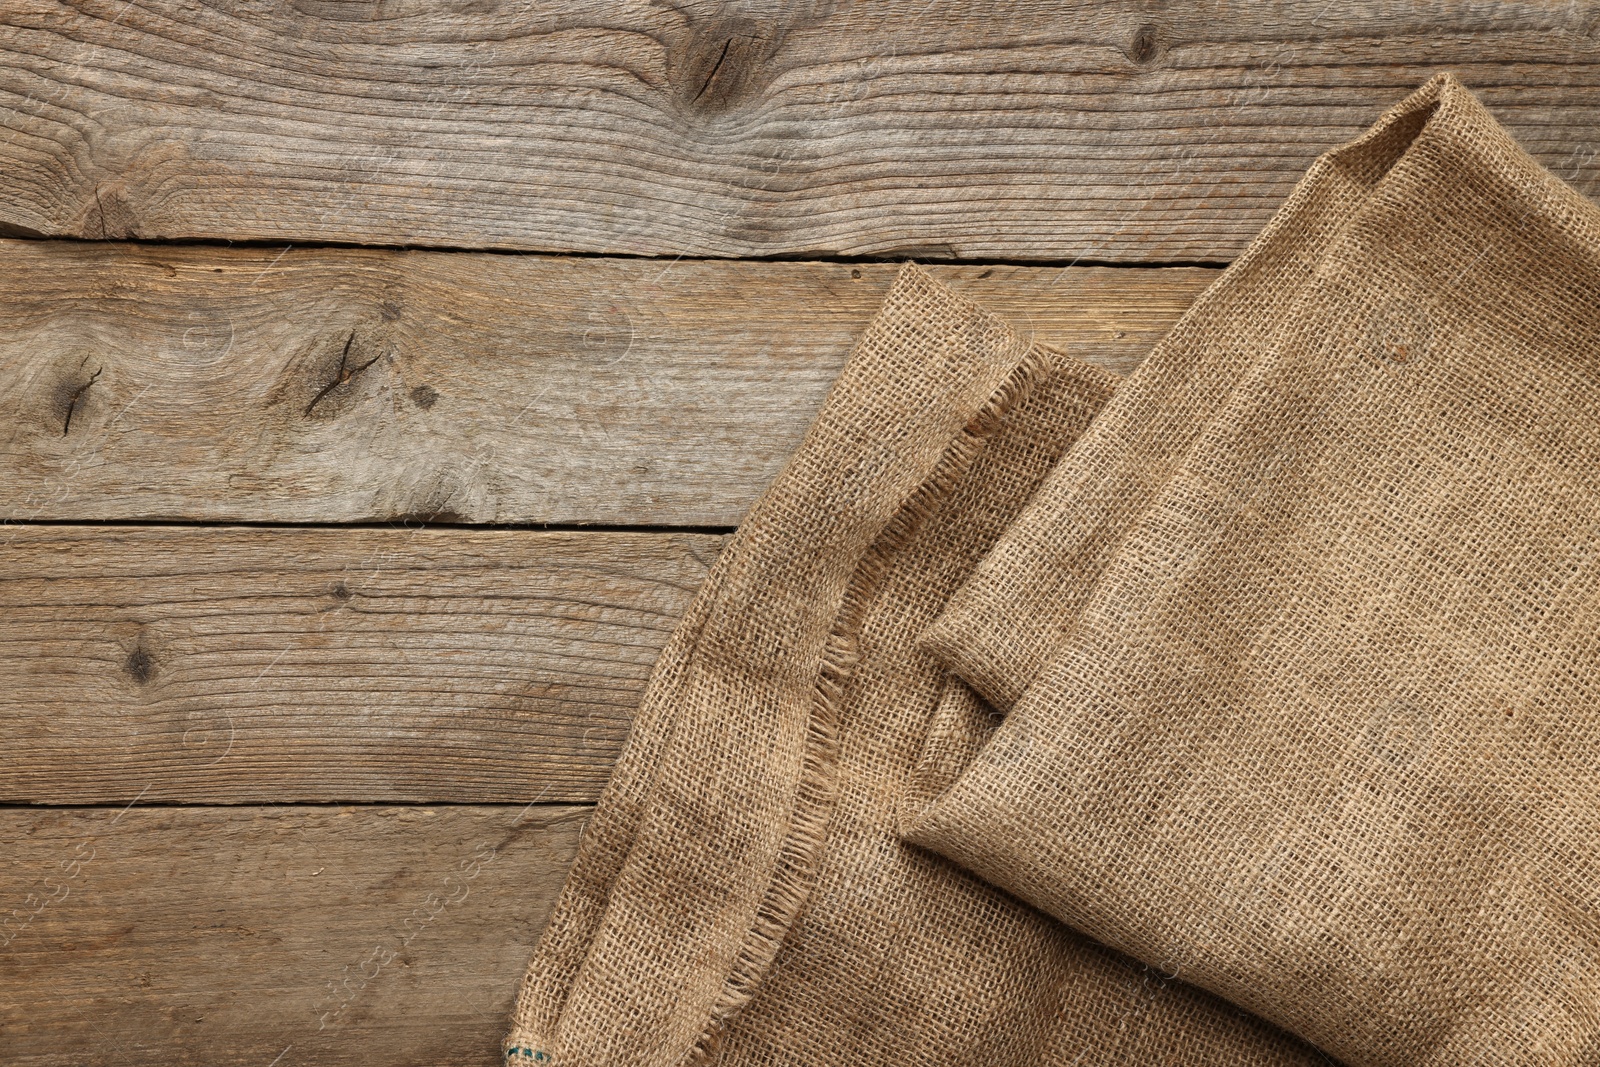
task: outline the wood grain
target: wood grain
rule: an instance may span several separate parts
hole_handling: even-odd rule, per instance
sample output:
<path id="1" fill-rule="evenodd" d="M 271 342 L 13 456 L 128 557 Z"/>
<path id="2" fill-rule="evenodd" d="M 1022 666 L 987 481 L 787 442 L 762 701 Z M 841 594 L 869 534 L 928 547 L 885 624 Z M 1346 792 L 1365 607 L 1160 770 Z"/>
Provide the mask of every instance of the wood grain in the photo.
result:
<path id="1" fill-rule="evenodd" d="M 5 1062 L 13 1067 L 66 1067 L 99 1062 L 158 1067 L 286 1067 L 381 1063 L 435 1067 L 496 1064 L 513 995 L 573 856 L 586 808 L 510 807 L 205 808 L 0 810 L 0 1022 Z"/>
<path id="2" fill-rule="evenodd" d="M 1118 0 L 855 4 L 810 0 L 794 3 L 497 3 L 492 0 L 306 0 L 195 5 L 173 0 L 18 1 L 6 5 L 0 66 L 0 111 L 8 131 L 0 158 L 0 219 L 15 233 L 93 237 L 193 237 L 667 255 L 917 254 L 1014 260 L 1229 260 L 1238 254 L 1317 153 L 1352 137 L 1436 70 L 1454 70 L 1536 155 L 1587 191 L 1596 189 L 1595 125 L 1600 124 L 1599 11 L 1589 3 L 1395 4 L 1292 0 L 1266 8 L 1223 0 L 1177 5 Z"/>
<path id="3" fill-rule="evenodd" d="M 0 803 L 230 803 L 317 801 L 589 801 L 597 798 L 621 746 L 649 669 L 720 547 L 722 537 L 678 534 L 352 529 L 23 526 L 0 530 L 0 751 L 6 752 Z"/>
<path id="4" fill-rule="evenodd" d="M 640 260 L 335 249 L 243 249 L 0 240 L 0 451 L 0 519 L 328 522 L 395 521 L 426 517 L 461 522 L 733 526 L 791 453 L 859 334 L 876 311 L 898 266 L 816 263 Z M 1042 339 L 1119 371 L 1129 370 L 1217 272 L 1197 269 L 1135 270 L 963 266 L 938 268 L 938 275 Z"/>

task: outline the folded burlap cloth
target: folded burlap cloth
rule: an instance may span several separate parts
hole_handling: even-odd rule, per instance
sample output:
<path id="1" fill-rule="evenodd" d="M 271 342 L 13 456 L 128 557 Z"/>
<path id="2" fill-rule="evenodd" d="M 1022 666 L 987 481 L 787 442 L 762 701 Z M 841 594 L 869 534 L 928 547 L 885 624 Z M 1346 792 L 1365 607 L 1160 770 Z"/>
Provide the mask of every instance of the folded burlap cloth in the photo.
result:
<path id="1" fill-rule="evenodd" d="M 521 989 L 505 1051 L 508 1062 L 562 1065 L 792 1064 L 885 1065 L 1315 1064 L 1327 1058 L 1237 1004 L 1357 1063 L 1596 1062 L 1595 793 L 1593 588 L 1600 407 L 1587 363 L 1599 314 L 1596 210 L 1526 158 L 1458 84 L 1440 78 L 1314 166 L 1268 228 L 1126 383 L 1031 341 L 911 265 L 901 273 L 789 464 L 732 537 L 659 660 L 625 748 Z M 1009 716 L 1001 724 L 947 665 Z"/>
<path id="2" fill-rule="evenodd" d="M 942 613 L 924 645 L 1007 717 L 979 751 L 948 753 L 935 735 L 909 794 L 907 835 L 1110 946 L 1272 1020 L 1352 1065 L 1600 1064 L 1600 210 L 1533 162 L 1457 82 L 1441 76 L 1391 111 L 1364 137 L 1319 159 L 1265 231 L 1122 386 Z M 953 682 L 939 720 L 960 722 L 982 706 Z"/>
<path id="3" fill-rule="evenodd" d="M 1112 391 L 1110 375 L 1029 342 L 915 267 L 906 266 L 848 362 L 796 454 L 730 540 L 658 662 L 613 778 L 586 828 L 578 857 L 522 988 L 505 1048 L 509 1064 L 672 1065 L 688 1062 L 789 1065 L 1286 1064 L 1323 1063 L 1320 1055 L 1224 1002 L 1107 951 L 942 860 L 896 839 L 897 803 L 939 700 L 944 673 L 915 640 Z"/>

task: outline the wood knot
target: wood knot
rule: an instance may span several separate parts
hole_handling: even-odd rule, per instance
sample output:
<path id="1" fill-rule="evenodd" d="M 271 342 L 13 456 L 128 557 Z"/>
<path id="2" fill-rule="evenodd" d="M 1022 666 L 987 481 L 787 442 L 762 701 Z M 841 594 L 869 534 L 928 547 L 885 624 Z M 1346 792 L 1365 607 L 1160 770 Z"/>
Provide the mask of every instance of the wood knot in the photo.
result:
<path id="1" fill-rule="evenodd" d="M 58 380 L 50 399 L 49 414 L 54 425 L 59 427 L 60 435 L 65 436 L 70 435 L 76 415 L 81 426 L 83 412 L 89 401 L 90 390 L 100 378 L 103 366 L 95 364 L 93 354 L 85 354 L 65 376 Z"/>
<path id="2" fill-rule="evenodd" d="M 124 672 L 138 685 L 147 685 L 152 679 L 155 672 L 155 660 L 142 646 L 137 646 L 129 653 L 123 665 Z"/>
<path id="3" fill-rule="evenodd" d="M 749 18 L 721 18 L 690 25 L 686 44 L 673 55 L 669 75 L 681 103 L 694 110 L 707 113 L 722 112 L 760 90 L 771 79 L 767 61 L 775 54 L 782 37 L 782 28 L 763 25 Z"/>
<path id="4" fill-rule="evenodd" d="M 85 205 L 83 218 L 79 225 L 79 236 L 91 239 L 110 240 L 138 239 L 139 235 L 137 211 L 127 198 L 126 183 L 121 180 L 111 181 L 97 181 L 92 190 L 92 195 Z"/>
<path id="5" fill-rule="evenodd" d="M 395 355 L 382 330 L 373 333 L 360 329 L 349 329 L 333 337 L 320 339 L 290 363 L 271 393 L 274 403 L 291 403 L 298 407 L 300 417 L 309 420 L 327 420 L 336 418 L 355 406 L 364 395 L 370 395 L 373 386 L 370 380 L 379 376 L 379 371 L 373 369 L 382 359 Z"/>
<path id="6" fill-rule="evenodd" d="M 1138 28 L 1126 50 L 1127 57 L 1138 66 L 1148 66 L 1157 59 L 1161 51 L 1161 43 L 1158 28 L 1154 23 L 1146 23 Z"/>
<path id="7" fill-rule="evenodd" d="M 410 398 L 415 405 L 424 410 L 430 410 L 438 400 L 440 394 L 432 387 L 425 384 L 417 386 L 410 391 Z"/>

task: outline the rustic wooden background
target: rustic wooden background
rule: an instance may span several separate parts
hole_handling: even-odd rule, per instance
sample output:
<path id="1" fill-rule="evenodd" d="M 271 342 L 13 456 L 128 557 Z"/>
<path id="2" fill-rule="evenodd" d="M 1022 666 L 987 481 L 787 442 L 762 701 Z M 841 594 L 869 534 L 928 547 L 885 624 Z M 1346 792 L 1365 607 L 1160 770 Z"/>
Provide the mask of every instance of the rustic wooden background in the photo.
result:
<path id="1" fill-rule="evenodd" d="M 1589 3 L 1196 2 L 704 3 L 465 0 L 3 0 L 0 4 L 0 810 L 0 1063 L 494 1065 L 509 1004 L 656 653 L 730 530 L 788 454 L 903 258 L 912 257 L 1048 341 L 1125 372 L 1257 230 L 1317 153 L 1353 136 L 1438 69 L 1454 70 L 1550 168 L 1592 195 L 1600 178 L 1600 7 Z"/>

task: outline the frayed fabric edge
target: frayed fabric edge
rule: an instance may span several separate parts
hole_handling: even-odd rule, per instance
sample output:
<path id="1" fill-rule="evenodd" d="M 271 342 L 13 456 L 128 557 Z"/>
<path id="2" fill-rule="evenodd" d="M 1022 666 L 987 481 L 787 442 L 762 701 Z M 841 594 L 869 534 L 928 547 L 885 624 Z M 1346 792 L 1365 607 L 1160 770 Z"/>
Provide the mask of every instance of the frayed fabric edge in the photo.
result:
<path id="1" fill-rule="evenodd" d="M 1051 364 L 1050 352 L 1032 344 L 1002 384 L 989 397 L 947 447 L 929 475 L 896 512 L 858 564 L 847 587 L 820 661 L 806 741 L 806 753 L 789 832 L 774 874 L 753 925 L 716 1002 L 707 1025 L 682 1062 L 689 1067 L 711 1062 L 733 1017 L 754 998 L 788 934 L 808 901 L 825 848 L 827 826 L 838 796 L 837 779 L 841 704 L 859 659 L 858 638 L 866 613 L 897 552 L 908 543 L 918 527 L 954 488 L 1008 412 L 1024 401 Z"/>

